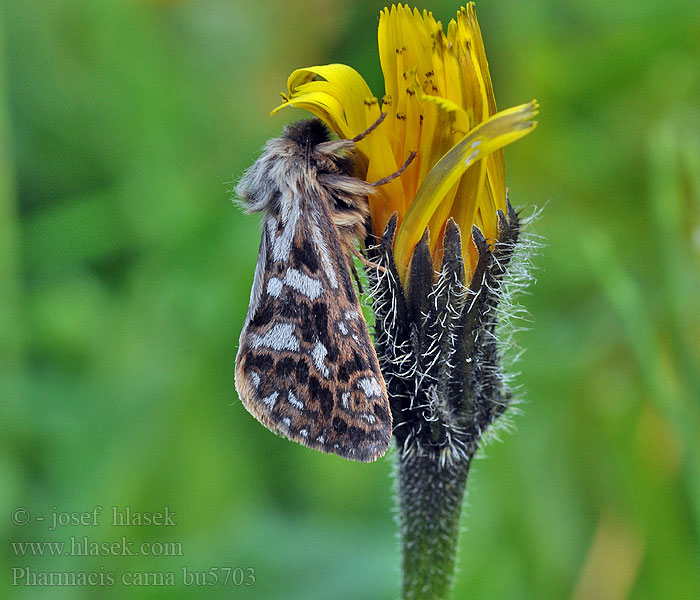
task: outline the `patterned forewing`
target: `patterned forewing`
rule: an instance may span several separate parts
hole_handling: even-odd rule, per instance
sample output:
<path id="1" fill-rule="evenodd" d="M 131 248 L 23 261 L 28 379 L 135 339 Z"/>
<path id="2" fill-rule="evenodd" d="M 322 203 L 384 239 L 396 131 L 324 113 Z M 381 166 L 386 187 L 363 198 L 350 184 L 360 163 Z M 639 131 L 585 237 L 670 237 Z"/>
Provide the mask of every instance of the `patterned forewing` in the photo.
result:
<path id="1" fill-rule="evenodd" d="M 273 431 L 307 446 L 355 460 L 371 461 L 384 454 L 390 441 L 391 419 L 385 386 L 351 278 L 347 260 L 323 198 L 307 198 L 304 206 L 265 216 L 261 247 L 248 316 L 241 338 L 236 367 L 236 385 L 244 405 L 256 418 Z"/>

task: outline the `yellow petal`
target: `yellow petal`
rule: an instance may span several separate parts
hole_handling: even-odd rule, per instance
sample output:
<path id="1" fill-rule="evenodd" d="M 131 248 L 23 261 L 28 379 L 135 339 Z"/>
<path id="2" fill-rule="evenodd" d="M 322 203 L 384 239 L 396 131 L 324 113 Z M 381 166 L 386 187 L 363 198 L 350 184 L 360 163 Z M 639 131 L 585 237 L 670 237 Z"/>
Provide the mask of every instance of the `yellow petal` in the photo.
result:
<path id="1" fill-rule="evenodd" d="M 379 117 L 379 109 L 376 99 L 360 74 L 349 66 L 341 64 L 332 64 L 295 70 L 288 79 L 288 90 L 289 94 L 285 103 L 275 109 L 273 113 L 286 106 L 300 106 L 301 101 L 308 110 L 312 106 L 316 106 L 330 118 L 329 126 L 339 135 L 350 138 L 363 132 Z M 374 105 L 374 115 L 373 120 L 364 107 Z M 323 81 L 313 81 L 317 77 L 322 77 Z M 371 119 L 368 123 L 368 115 Z"/>
<path id="2" fill-rule="evenodd" d="M 395 259 L 399 274 L 403 280 L 409 259 L 425 228 L 446 194 L 470 166 L 506 145 L 522 137 L 531 131 L 537 125 L 532 119 L 537 113 L 538 104 L 533 100 L 531 103 L 517 106 L 500 112 L 477 126 L 462 140 L 441 158 L 423 182 L 397 231 L 394 248 Z M 471 223 L 458 223 L 462 228 L 469 227 Z"/>
<path id="3" fill-rule="evenodd" d="M 343 118 L 339 118 L 339 115 L 343 115 L 342 105 L 334 95 L 329 93 L 318 91 L 312 91 L 305 93 L 300 89 L 295 95 L 283 104 L 275 108 L 271 113 L 273 114 L 285 107 L 293 107 L 308 110 L 326 122 L 331 129 L 341 138 L 352 138 L 354 134 L 349 127 Z M 303 88 L 306 86 L 299 86 Z"/>

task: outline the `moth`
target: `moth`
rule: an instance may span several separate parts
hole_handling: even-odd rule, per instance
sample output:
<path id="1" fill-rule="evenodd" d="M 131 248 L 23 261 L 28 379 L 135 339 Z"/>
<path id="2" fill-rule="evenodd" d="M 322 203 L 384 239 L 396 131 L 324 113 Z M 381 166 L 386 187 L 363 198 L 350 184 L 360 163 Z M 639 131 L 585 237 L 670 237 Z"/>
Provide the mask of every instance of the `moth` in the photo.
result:
<path id="1" fill-rule="evenodd" d="M 370 462 L 385 454 L 390 441 L 392 420 L 385 384 L 351 277 L 354 242 L 365 237 L 369 212 L 368 198 L 375 186 L 355 176 L 355 143 L 381 121 L 353 140 L 332 140 L 326 126 L 318 118 L 287 125 L 282 136 L 269 141 L 259 159 L 245 172 L 236 189 L 247 213 L 264 212 L 261 241 L 247 315 L 240 338 L 236 362 L 236 389 L 246 409 L 270 430 L 303 445 L 352 460 Z"/>

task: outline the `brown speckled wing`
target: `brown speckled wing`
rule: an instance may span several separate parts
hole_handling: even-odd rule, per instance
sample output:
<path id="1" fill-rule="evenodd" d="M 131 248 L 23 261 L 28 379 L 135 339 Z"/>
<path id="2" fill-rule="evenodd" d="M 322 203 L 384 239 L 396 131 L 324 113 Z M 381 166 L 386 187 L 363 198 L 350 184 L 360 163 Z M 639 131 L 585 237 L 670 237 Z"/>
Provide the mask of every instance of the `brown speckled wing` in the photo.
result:
<path id="1" fill-rule="evenodd" d="M 326 200 L 320 196 L 287 203 L 287 208 L 265 216 L 262 238 L 248 315 L 241 335 L 236 364 L 236 387 L 246 409 L 272 431 L 312 448 L 358 461 L 372 461 L 386 453 L 391 437 L 391 416 L 385 386 L 349 271 L 347 259 L 327 208 Z"/>

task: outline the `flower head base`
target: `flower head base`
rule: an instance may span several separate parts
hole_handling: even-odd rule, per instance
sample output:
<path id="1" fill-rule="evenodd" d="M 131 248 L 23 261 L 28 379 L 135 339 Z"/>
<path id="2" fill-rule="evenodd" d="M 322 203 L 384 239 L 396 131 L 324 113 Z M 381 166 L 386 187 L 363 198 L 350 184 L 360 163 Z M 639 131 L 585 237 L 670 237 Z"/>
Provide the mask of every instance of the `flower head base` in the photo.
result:
<path id="1" fill-rule="evenodd" d="M 369 199 L 374 239 L 381 237 L 392 213 L 398 213 L 398 226 L 393 250 L 400 279 L 405 283 L 414 249 L 427 228 L 430 233 L 429 245 L 434 267 L 439 267 L 442 257 L 442 244 L 447 221 L 451 217 L 462 231 L 470 231 L 475 224 L 493 247 L 498 235 L 498 211 L 508 213 L 502 147 L 530 132 L 535 127 L 536 101 L 497 113 L 485 51 L 473 4 L 469 3 L 449 24 L 446 35 L 431 13 L 399 5 L 381 11 L 378 36 L 381 66 L 384 75 L 386 94 L 378 100 L 358 73 L 348 66 L 336 64 L 299 69 L 291 74 L 283 106 L 304 107 L 320 117 L 342 138 L 351 138 L 367 129 L 385 112 L 388 116 L 377 129 L 358 143 L 358 150 L 367 160 L 366 181 L 377 181 L 397 171 L 413 151 L 417 157 L 400 176 L 383 186 Z M 473 241 L 463 247 L 467 279 L 471 279 L 478 261 L 478 253 Z"/>

